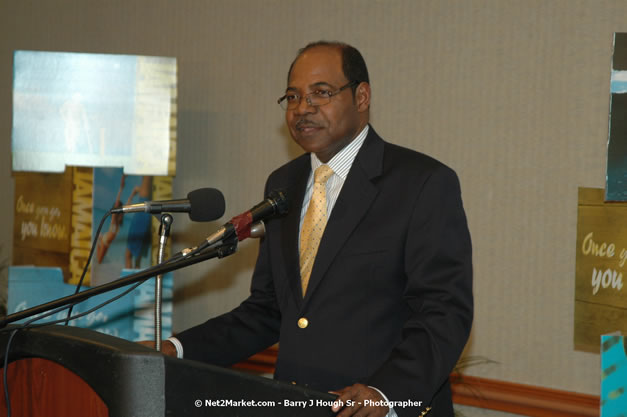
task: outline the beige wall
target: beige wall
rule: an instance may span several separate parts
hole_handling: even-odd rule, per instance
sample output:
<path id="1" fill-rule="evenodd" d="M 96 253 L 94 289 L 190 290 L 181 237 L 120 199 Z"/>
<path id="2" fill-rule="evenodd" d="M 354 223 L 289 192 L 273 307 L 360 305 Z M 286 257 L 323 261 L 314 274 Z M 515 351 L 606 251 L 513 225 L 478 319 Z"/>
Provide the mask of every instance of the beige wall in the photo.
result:
<path id="1" fill-rule="evenodd" d="M 474 245 L 476 317 L 468 354 L 487 356 L 501 364 L 470 368 L 469 374 L 594 394 L 599 392 L 599 356 L 573 351 L 573 315 L 577 186 L 603 187 L 608 119 L 610 69 L 613 31 L 627 31 L 627 1 L 579 0 L 444 0 L 440 1 L 326 0 L 314 2 L 283 0 L 192 1 L 140 0 L 88 1 L 82 0 L 0 2 L 0 208 L 6 225 L 0 237 L 5 258 L 11 245 L 13 184 L 10 167 L 12 50 L 20 49 L 176 56 L 179 68 L 179 149 L 174 195 L 182 196 L 193 189 L 209 185 L 223 190 L 227 201 L 226 217 L 216 224 L 194 225 L 177 216 L 174 226 L 177 248 L 195 244 L 229 218 L 261 199 L 265 177 L 276 167 L 300 153 L 289 140 L 276 99 L 285 87 L 286 70 L 298 47 L 319 38 L 345 40 L 361 49 L 369 65 L 373 89 L 372 122 L 378 132 L 390 141 L 431 154 L 455 168 L 460 176 Z M 249 240 L 230 258 L 198 265 L 176 275 L 175 330 L 180 330 L 236 306 L 247 292 L 257 244 Z"/>

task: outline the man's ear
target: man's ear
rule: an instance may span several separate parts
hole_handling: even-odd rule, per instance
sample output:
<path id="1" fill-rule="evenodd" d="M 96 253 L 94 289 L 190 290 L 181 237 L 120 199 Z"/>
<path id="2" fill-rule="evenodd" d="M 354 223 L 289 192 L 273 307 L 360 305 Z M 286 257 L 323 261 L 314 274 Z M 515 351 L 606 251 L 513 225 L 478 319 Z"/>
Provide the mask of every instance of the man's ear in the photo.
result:
<path id="1" fill-rule="evenodd" d="M 361 82 L 357 87 L 355 93 L 355 101 L 357 105 L 359 113 L 360 112 L 368 111 L 370 104 L 371 92 L 370 85 L 365 82 Z"/>

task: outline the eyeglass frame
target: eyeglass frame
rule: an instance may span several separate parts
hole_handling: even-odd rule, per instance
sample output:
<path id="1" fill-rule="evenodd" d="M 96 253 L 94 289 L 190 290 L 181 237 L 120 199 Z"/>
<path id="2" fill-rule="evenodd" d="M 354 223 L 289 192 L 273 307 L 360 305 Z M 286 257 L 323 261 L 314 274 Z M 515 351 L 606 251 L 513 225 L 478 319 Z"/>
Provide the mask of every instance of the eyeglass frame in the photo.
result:
<path id="1" fill-rule="evenodd" d="M 346 89 L 360 84 L 360 81 L 354 80 L 349 82 L 343 86 L 334 91 L 328 92 L 328 97 L 329 101 L 325 103 L 321 104 L 315 105 L 311 102 L 310 96 L 317 93 L 315 92 L 309 93 L 303 96 L 297 94 L 293 94 L 300 97 L 295 107 L 291 109 L 289 107 L 289 103 L 286 102 L 286 108 L 283 108 L 282 102 L 286 100 L 289 94 L 285 94 L 276 101 L 285 111 L 292 110 L 299 106 L 304 97 L 309 106 L 314 107 L 319 107 L 327 104 L 331 102 L 331 98 L 339 94 Z"/>

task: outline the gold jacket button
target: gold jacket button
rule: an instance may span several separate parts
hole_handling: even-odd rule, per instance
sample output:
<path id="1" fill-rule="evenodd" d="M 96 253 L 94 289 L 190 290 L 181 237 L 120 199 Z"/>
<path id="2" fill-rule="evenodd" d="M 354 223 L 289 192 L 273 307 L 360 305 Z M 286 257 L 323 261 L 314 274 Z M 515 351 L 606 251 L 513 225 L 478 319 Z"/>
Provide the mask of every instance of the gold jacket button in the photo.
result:
<path id="1" fill-rule="evenodd" d="M 303 317 L 298 320 L 298 327 L 302 329 L 306 328 L 308 325 L 309 324 L 307 319 L 304 317 Z"/>

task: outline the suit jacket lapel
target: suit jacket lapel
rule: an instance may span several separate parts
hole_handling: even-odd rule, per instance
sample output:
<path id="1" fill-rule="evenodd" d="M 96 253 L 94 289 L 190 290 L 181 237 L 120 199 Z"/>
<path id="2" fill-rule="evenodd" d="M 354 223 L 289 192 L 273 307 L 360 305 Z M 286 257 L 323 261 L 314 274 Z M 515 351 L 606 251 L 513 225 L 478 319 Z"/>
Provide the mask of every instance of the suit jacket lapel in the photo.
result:
<path id="1" fill-rule="evenodd" d="M 318 251 L 309 282 L 307 291 L 304 301 L 304 306 L 323 278 L 328 268 L 354 229 L 359 223 L 368 210 L 378 193 L 378 189 L 371 180 L 382 173 L 383 147 L 383 141 L 370 126 L 368 135 L 351 168 L 326 226 Z"/>

